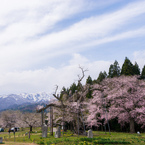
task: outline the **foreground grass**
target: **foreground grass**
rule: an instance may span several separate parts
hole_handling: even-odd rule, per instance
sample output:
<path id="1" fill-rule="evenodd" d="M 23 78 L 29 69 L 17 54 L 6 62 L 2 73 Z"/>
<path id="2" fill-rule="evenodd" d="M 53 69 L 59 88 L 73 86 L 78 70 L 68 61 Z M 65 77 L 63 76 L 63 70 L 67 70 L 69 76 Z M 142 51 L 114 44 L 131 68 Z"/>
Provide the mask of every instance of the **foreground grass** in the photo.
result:
<path id="1" fill-rule="evenodd" d="M 106 145 L 115 144 L 119 145 L 123 144 L 140 145 L 144 145 L 145 143 L 145 133 L 143 133 L 139 136 L 136 134 L 125 133 L 111 132 L 111 136 L 109 133 L 105 134 L 104 132 L 97 131 L 93 131 L 94 138 L 93 139 L 89 139 L 85 136 L 81 136 L 81 134 L 78 138 L 78 135 L 72 134 L 73 133 L 69 131 L 65 133 L 64 134 L 61 138 L 54 138 L 54 136 L 50 136 L 49 132 L 47 138 L 42 138 L 40 128 L 35 128 L 31 134 L 30 139 L 29 138 L 27 133 L 26 135 L 26 131 L 28 134 L 29 129 L 27 127 L 24 131 L 16 132 L 15 137 L 14 139 L 14 133 L 10 133 L 10 135 L 10 137 L 8 132 L 6 132 L 0 133 L 0 137 L 3 137 L 5 144 L 11 143 L 12 145 L 17 144 L 29 144 L 34 143 L 32 144 L 50 145 L 55 145 L 53 144 L 62 145 L 102 145 Z"/>

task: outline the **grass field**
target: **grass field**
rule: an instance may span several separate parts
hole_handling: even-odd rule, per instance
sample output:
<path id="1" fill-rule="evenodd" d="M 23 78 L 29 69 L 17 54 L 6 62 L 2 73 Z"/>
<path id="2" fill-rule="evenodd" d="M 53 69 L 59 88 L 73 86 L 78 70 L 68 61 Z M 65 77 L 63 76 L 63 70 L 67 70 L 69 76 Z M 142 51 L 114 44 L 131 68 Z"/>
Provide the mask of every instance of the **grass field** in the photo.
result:
<path id="1" fill-rule="evenodd" d="M 63 136 L 60 138 L 55 138 L 48 133 L 48 137 L 46 138 L 42 138 L 40 128 L 34 128 L 33 131 L 30 136 L 30 140 L 28 135 L 29 134 L 27 134 L 29 130 L 30 129 L 26 128 L 22 131 L 16 132 L 15 135 L 15 139 L 13 133 L 10 133 L 10 137 L 8 132 L 4 132 L 0 133 L 0 137 L 3 137 L 3 142 L 7 145 L 34 145 L 38 144 L 45 145 L 84 145 L 106 145 L 115 144 L 119 145 L 123 144 L 140 145 L 145 145 L 145 133 L 143 133 L 139 136 L 136 134 L 125 133 L 111 132 L 111 135 L 108 134 L 110 133 L 105 134 L 104 132 L 97 131 L 93 131 L 93 135 L 94 137 L 93 139 L 89 139 L 85 136 L 80 135 L 78 138 L 78 135 L 74 134 L 70 131 L 65 132 Z"/>

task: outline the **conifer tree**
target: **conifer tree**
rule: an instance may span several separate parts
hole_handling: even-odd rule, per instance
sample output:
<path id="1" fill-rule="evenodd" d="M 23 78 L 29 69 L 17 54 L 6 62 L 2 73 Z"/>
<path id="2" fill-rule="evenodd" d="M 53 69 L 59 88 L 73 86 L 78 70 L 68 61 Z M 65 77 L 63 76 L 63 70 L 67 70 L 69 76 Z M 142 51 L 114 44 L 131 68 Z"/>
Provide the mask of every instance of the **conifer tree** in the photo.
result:
<path id="1" fill-rule="evenodd" d="M 64 94 L 64 93 L 68 95 L 69 93 L 68 87 L 67 90 L 63 85 L 63 87 L 60 93 L 60 97 L 62 100 L 62 98 Z"/>
<path id="2" fill-rule="evenodd" d="M 98 78 L 97 79 L 97 83 L 101 82 L 101 81 L 107 77 L 107 73 L 104 71 L 103 73 L 102 70 L 99 74 Z"/>
<path id="3" fill-rule="evenodd" d="M 141 73 L 141 78 L 145 79 L 145 64 L 144 66 Z"/>
<path id="4" fill-rule="evenodd" d="M 89 89 L 87 95 L 86 93 L 86 98 L 92 98 L 92 93 L 91 86 L 89 86 Z M 93 83 L 92 79 L 89 75 L 86 81 L 86 84 L 92 85 Z"/>
<path id="5" fill-rule="evenodd" d="M 109 70 L 108 76 L 109 78 L 118 77 L 120 76 L 120 67 L 117 61 L 115 60 L 114 64 L 111 64 Z"/>
<path id="6" fill-rule="evenodd" d="M 133 67 L 133 71 L 134 75 L 140 75 L 140 70 L 138 65 L 136 61 L 135 64 Z"/>
<path id="7" fill-rule="evenodd" d="M 93 82 L 91 77 L 89 75 L 86 81 L 86 84 L 88 84 L 92 85 L 92 81 Z"/>
<path id="8" fill-rule="evenodd" d="M 86 93 L 86 98 L 92 98 L 92 94 L 93 92 L 90 86 L 87 94 Z"/>
<path id="9" fill-rule="evenodd" d="M 122 75 L 130 76 L 128 75 L 134 75 L 134 71 L 133 67 L 134 69 L 133 65 L 130 60 L 126 57 L 124 62 L 122 66 L 121 72 L 121 76 Z"/>
<path id="10" fill-rule="evenodd" d="M 78 89 L 76 84 L 74 82 L 70 87 L 69 92 L 70 90 L 73 95 L 75 93 L 75 89 L 76 91 Z"/>

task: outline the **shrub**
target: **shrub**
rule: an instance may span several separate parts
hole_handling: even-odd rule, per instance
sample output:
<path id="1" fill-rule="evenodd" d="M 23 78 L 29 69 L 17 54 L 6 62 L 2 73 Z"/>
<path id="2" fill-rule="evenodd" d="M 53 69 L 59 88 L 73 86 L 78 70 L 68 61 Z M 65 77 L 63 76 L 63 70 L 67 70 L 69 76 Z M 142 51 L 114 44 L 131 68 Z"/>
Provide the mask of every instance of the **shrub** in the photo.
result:
<path id="1" fill-rule="evenodd" d="M 39 141 L 41 142 L 37 142 L 37 144 L 42 145 L 46 144 L 43 142 L 45 141 Z"/>

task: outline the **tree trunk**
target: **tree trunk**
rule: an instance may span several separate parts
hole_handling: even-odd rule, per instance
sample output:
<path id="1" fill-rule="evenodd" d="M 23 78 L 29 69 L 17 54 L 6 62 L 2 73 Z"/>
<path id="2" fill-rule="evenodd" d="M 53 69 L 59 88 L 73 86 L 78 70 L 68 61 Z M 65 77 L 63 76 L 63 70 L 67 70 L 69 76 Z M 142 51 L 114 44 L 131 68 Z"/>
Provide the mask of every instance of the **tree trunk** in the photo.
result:
<path id="1" fill-rule="evenodd" d="M 130 133 L 135 133 L 134 120 L 132 117 L 130 120 Z"/>
<path id="2" fill-rule="evenodd" d="M 103 122 L 101 126 L 101 131 L 103 131 Z"/>
<path id="3" fill-rule="evenodd" d="M 32 126 L 30 124 L 30 132 L 32 132 Z"/>
<path id="4" fill-rule="evenodd" d="M 73 121 L 73 129 L 74 133 L 78 134 L 78 130 L 76 121 Z"/>
<path id="5" fill-rule="evenodd" d="M 64 108 L 62 103 L 62 133 L 64 136 Z"/>

